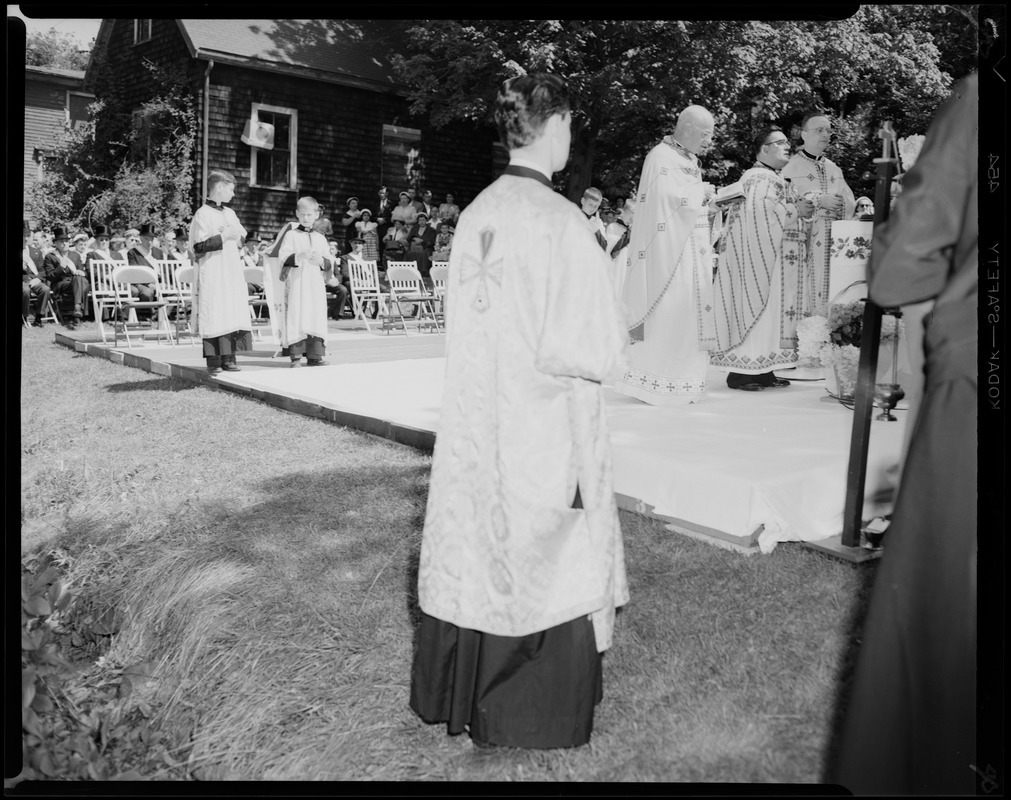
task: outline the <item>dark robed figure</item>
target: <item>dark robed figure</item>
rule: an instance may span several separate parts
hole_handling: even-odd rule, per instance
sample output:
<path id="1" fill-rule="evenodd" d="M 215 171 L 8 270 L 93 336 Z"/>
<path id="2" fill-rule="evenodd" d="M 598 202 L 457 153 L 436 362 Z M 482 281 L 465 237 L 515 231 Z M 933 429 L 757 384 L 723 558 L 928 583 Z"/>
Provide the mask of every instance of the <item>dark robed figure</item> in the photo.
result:
<path id="1" fill-rule="evenodd" d="M 925 328 L 925 387 L 864 629 L 858 663 L 841 738 L 838 759 L 828 777 L 858 794 L 971 794 L 975 792 L 976 659 L 977 445 L 977 302 L 978 292 L 977 141 L 978 83 L 975 74 L 961 83 L 932 123 L 916 163 L 907 174 L 891 219 L 875 233 L 870 264 L 870 298 L 885 308 L 937 298 Z"/>

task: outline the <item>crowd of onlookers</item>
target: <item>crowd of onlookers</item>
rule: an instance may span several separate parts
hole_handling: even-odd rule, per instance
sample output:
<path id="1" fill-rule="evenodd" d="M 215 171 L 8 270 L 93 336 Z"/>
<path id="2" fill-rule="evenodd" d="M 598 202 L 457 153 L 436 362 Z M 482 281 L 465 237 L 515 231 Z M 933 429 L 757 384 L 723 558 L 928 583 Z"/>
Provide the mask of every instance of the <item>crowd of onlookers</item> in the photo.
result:
<path id="1" fill-rule="evenodd" d="M 72 329 L 93 316 L 90 300 L 90 267 L 93 260 L 111 261 L 155 267 L 160 260 L 192 264 L 185 227 L 163 232 L 148 223 L 115 234 L 105 225 L 95 224 L 90 231 L 71 232 L 65 225 L 32 232 L 27 220 L 24 227 L 22 316 L 25 324 L 40 326 L 52 303 L 64 324 Z M 331 294 L 331 316 L 338 318 L 349 312 L 349 278 L 345 260 L 353 254 L 359 260 L 376 261 L 382 278 L 389 261 L 414 261 L 427 281 L 433 262 L 448 261 L 460 210 L 450 192 L 438 206 L 430 190 L 400 192 L 395 203 L 384 185 L 371 207 L 356 197 L 347 198 L 345 209 L 328 217 L 325 208 L 313 228 L 327 238 L 331 255 L 342 262 L 342 269 L 327 275 L 328 290 Z M 241 247 L 243 266 L 262 268 L 273 239 L 250 230 Z M 134 295 L 145 302 L 155 299 L 155 286 L 142 284 L 131 288 Z M 263 285 L 252 281 L 246 285 L 250 294 L 263 293 Z"/>

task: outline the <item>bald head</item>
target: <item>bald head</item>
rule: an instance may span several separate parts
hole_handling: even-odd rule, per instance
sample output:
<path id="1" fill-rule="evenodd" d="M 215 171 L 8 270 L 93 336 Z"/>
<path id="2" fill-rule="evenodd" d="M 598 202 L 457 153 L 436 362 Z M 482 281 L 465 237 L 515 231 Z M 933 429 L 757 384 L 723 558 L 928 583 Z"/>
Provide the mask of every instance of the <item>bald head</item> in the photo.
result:
<path id="1" fill-rule="evenodd" d="M 711 141 L 714 130 L 714 119 L 711 113 L 703 107 L 698 105 L 692 105 L 685 108 L 678 116 L 674 133 L 674 137 L 690 152 L 698 154 L 706 149 Z"/>

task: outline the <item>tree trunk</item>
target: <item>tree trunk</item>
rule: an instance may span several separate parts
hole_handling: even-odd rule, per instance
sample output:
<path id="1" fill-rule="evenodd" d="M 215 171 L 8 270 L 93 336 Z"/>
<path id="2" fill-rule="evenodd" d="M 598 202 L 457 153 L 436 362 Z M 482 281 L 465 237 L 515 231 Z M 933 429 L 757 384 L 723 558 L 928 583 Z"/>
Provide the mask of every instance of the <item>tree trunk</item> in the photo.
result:
<path id="1" fill-rule="evenodd" d="M 599 122 L 592 120 L 579 125 L 573 124 L 568 179 L 565 195 L 575 203 L 579 203 L 586 188 L 591 185 L 593 166 Z"/>

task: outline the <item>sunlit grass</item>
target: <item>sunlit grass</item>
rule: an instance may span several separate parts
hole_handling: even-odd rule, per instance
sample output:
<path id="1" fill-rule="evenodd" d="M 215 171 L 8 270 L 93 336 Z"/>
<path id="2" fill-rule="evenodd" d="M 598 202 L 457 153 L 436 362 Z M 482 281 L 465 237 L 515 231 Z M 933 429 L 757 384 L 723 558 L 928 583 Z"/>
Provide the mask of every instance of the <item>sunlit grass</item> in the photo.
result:
<path id="1" fill-rule="evenodd" d="M 187 744 L 172 755 L 201 779 L 644 781 L 685 782 L 817 782 L 821 775 L 839 681 L 847 669 L 852 617 L 870 572 L 793 545 L 781 545 L 771 556 L 741 556 L 668 531 L 658 523 L 622 512 L 632 602 L 618 616 L 615 645 L 604 657 L 605 691 L 590 746 L 562 751 L 475 750 L 467 740 L 421 722 L 408 708 L 410 665 L 417 612 L 415 580 L 431 458 L 422 453 L 242 398 L 75 354 L 52 343 L 52 328 L 25 334 L 22 391 L 22 547 L 24 552 L 57 550 L 67 559 L 67 576 L 98 607 L 116 608 L 124 619 L 105 656 L 105 666 L 152 663 L 155 678 L 127 702 L 149 701 L 159 725 Z M 153 762 L 145 775 L 165 778 L 165 767 Z"/>

